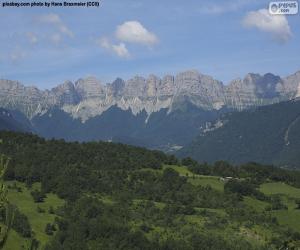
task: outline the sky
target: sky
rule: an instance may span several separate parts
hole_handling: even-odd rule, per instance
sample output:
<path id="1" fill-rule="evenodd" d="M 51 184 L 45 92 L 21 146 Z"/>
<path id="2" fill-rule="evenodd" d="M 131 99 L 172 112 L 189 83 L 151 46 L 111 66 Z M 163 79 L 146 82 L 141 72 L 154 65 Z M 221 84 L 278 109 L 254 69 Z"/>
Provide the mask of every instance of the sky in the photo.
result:
<path id="1" fill-rule="evenodd" d="M 34 8 L 0 7 L 0 78 L 5 79 L 17 80 L 26 85 L 35 85 L 42 89 L 50 89 L 67 80 L 75 81 L 88 76 L 95 76 L 104 83 L 111 82 L 118 77 L 128 79 L 136 75 L 146 76 L 153 74 L 160 76 L 177 73 L 194 68 L 204 74 L 210 75 L 226 84 L 237 77 L 243 78 L 249 72 L 264 74 L 270 72 L 282 76 L 286 76 L 300 70 L 300 15 L 270 15 L 267 9 L 270 1 L 260 0 L 218 0 L 214 1 L 190 0 L 151 0 L 101 0 L 99 8 L 59 7 L 42 8 L 38 7 Z"/>

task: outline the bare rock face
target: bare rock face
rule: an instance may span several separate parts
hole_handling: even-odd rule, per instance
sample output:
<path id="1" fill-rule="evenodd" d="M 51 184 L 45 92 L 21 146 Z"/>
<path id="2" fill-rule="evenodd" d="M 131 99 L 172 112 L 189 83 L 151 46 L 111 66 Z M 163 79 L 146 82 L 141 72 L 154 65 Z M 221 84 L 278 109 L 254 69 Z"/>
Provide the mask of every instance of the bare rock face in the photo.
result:
<path id="1" fill-rule="evenodd" d="M 284 89 L 284 81 L 278 76 L 269 73 L 262 76 L 258 74 L 249 74 L 243 79 L 237 79 L 233 81 L 227 86 L 225 87 L 226 97 L 226 102 L 229 107 L 236 109 L 241 110 L 249 108 L 253 106 L 258 106 L 270 104 L 285 100 L 289 100 L 294 94 L 289 97 L 285 94 Z"/>
<path id="2" fill-rule="evenodd" d="M 108 90 L 107 88 L 108 95 L 113 95 L 115 97 L 121 97 L 123 95 L 125 86 L 125 81 L 123 79 L 119 78 L 117 78 L 112 84 L 108 84 Z"/>
<path id="3" fill-rule="evenodd" d="M 146 96 L 146 90 L 147 86 L 146 79 L 140 76 L 135 76 L 135 77 L 127 81 L 126 84 L 124 93 L 124 97 L 128 98 L 137 97 L 142 97 Z"/>
<path id="4" fill-rule="evenodd" d="M 173 96 L 175 92 L 175 81 L 174 76 L 168 75 L 164 77 L 163 78 L 160 82 L 159 86 L 158 87 L 158 96 Z"/>
<path id="5" fill-rule="evenodd" d="M 75 83 L 75 87 L 78 94 L 80 98 L 86 100 L 86 99 L 101 98 L 105 98 L 105 92 L 104 87 L 99 80 L 98 80 L 94 77 L 89 77 L 85 79 L 80 79 Z"/>
<path id="6" fill-rule="evenodd" d="M 255 106 L 259 106 L 300 97 L 300 71 L 283 79 L 270 73 L 262 76 L 258 74 L 247 74 L 244 79 L 236 79 L 226 86 L 221 82 L 216 80 L 209 76 L 201 74 L 194 70 L 179 73 L 176 77 L 168 75 L 161 79 L 155 75 L 151 75 L 147 78 L 136 76 L 126 81 L 119 78 L 110 84 L 103 85 L 98 79 L 91 77 L 80 79 L 74 84 L 68 81 L 50 90 L 42 91 L 34 87 L 26 87 L 18 82 L 6 80 L 0 80 L 0 107 L 11 109 L 17 109 L 22 112 L 30 119 L 45 112 L 54 106 L 59 107 L 70 114 L 75 118 L 79 118 L 83 121 L 101 114 L 114 105 L 124 110 L 131 110 L 133 114 L 137 114 L 145 110 L 149 115 L 162 109 L 169 109 L 170 112 L 180 106 L 183 101 L 188 101 L 198 107 L 208 110 L 216 110 L 224 107 L 228 107 L 237 110 L 242 110 Z"/>
<path id="7" fill-rule="evenodd" d="M 200 74 L 196 71 L 189 71 L 178 74 L 175 80 L 176 90 L 176 95 L 180 97 L 181 96 L 185 96 L 190 97 L 190 101 L 197 106 L 202 107 L 206 109 L 218 109 L 225 105 L 225 101 L 223 88 L 223 84 L 209 76 L 204 75 Z"/>
<path id="8" fill-rule="evenodd" d="M 157 77 L 154 75 L 150 75 L 148 79 L 147 78 L 146 93 L 143 94 L 147 97 L 154 98 L 152 97 L 157 97 L 158 92 L 158 88 L 160 84 L 161 80 Z"/>
<path id="9" fill-rule="evenodd" d="M 300 71 L 299 71 L 294 74 L 283 79 L 283 82 L 281 86 L 280 87 L 278 86 L 280 92 L 282 92 L 286 97 L 287 98 L 292 99 L 290 98 L 300 97 Z"/>
<path id="10" fill-rule="evenodd" d="M 66 81 L 66 82 L 60 85 L 55 88 L 53 88 L 51 92 L 53 93 L 56 98 L 56 102 L 57 102 L 59 106 L 64 105 L 75 105 L 79 103 L 80 102 L 80 98 L 72 82 L 68 81 Z"/>
<path id="11" fill-rule="evenodd" d="M 55 104 L 55 98 L 52 93 L 46 92 L 41 91 L 35 87 L 26 87 L 19 83 L 19 82 L 7 80 L 0 80 L 0 106 L 4 108 L 13 109 L 17 109 L 24 113 L 28 118 L 32 118 L 36 115 L 43 112 L 51 106 Z"/>

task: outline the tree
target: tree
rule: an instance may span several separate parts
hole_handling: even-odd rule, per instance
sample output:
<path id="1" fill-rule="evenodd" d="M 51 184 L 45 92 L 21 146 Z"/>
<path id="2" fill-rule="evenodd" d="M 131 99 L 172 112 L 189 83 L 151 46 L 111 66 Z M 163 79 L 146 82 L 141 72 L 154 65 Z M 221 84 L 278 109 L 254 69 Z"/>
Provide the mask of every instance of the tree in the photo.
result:
<path id="1" fill-rule="evenodd" d="M 53 226 L 49 223 L 48 222 L 45 228 L 45 233 L 48 235 L 53 235 Z"/>
<path id="2" fill-rule="evenodd" d="M 35 190 L 31 192 L 31 194 L 34 200 L 34 202 L 39 203 L 44 202 L 44 198 L 46 197 L 44 193 L 40 191 L 36 190 Z"/>
<path id="3" fill-rule="evenodd" d="M 298 199 L 294 202 L 296 202 L 297 208 L 295 209 L 300 209 L 300 199 Z"/>
<path id="4" fill-rule="evenodd" d="M 1 225 L 0 238 L 0 247 L 4 246 L 13 220 L 13 215 L 14 213 L 12 207 L 9 203 L 7 197 L 7 188 L 4 183 L 3 179 L 7 169 L 10 159 L 4 155 L 0 155 L 0 214 L 4 214 L 4 218 L 1 218 L 0 225 Z"/>
<path id="5" fill-rule="evenodd" d="M 30 238 L 32 236 L 31 227 L 28 218 L 23 214 L 16 208 L 15 207 L 14 218 L 12 226 L 13 229 L 24 237 L 26 238 Z"/>

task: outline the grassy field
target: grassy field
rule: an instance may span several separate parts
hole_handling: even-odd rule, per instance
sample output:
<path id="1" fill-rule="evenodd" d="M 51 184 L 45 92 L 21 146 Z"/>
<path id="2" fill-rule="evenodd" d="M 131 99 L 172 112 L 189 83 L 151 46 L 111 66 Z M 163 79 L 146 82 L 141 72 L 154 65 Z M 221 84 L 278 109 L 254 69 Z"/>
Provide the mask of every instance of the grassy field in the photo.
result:
<path id="1" fill-rule="evenodd" d="M 180 176 L 192 177 L 194 174 L 190 171 L 189 171 L 187 167 L 183 166 L 171 165 L 167 165 L 163 166 L 163 169 L 170 168 L 171 168 L 178 172 Z"/>
<path id="2" fill-rule="evenodd" d="M 188 180 L 191 184 L 196 185 L 206 186 L 208 185 L 215 189 L 219 191 L 224 191 L 224 182 L 220 181 L 218 177 L 208 176 L 198 176 L 196 174 L 194 178 L 189 178 Z"/>
<path id="3" fill-rule="evenodd" d="M 300 232 L 300 210 L 296 209 L 296 205 L 295 200 L 300 198 L 300 189 L 298 188 L 293 187 L 284 183 L 278 182 L 274 182 L 270 183 L 266 183 L 262 185 L 261 184 L 260 190 L 267 195 L 280 195 L 282 201 L 288 208 L 288 210 L 282 210 L 272 211 L 272 214 L 275 215 L 281 225 L 287 225 L 297 231 Z"/>
<path id="4" fill-rule="evenodd" d="M 48 194 L 44 202 L 42 203 L 34 203 L 33 199 L 30 193 L 33 189 L 39 188 L 39 185 L 34 185 L 31 189 L 27 189 L 23 183 L 17 183 L 17 186 L 22 188 L 22 192 L 18 192 L 17 190 L 13 189 L 9 189 L 8 194 L 8 198 L 10 202 L 18 207 L 20 211 L 28 217 L 30 223 L 36 239 L 40 242 L 41 246 L 44 246 L 51 236 L 48 236 L 45 232 L 45 228 L 48 223 L 53 223 L 56 215 L 50 214 L 48 211 L 51 206 L 55 209 L 60 206 L 64 204 L 64 201 L 60 199 L 54 194 Z M 5 249 L 21 249 L 14 246 L 15 242 L 21 242 L 25 243 L 25 240 L 19 240 L 20 236 L 12 230 L 12 233 L 9 237 Z M 46 211 L 44 213 L 40 213 L 36 210 L 38 206 Z M 6 185 L 10 185 L 13 183 L 7 182 Z"/>
<path id="5" fill-rule="evenodd" d="M 210 176 L 198 175 L 191 172 L 188 168 L 184 166 L 170 165 L 164 165 L 162 169 L 157 170 L 148 168 L 141 169 L 140 171 L 149 171 L 162 174 L 164 169 L 169 168 L 171 168 L 175 170 L 181 176 L 187 177 L 188 178 L 188 182 L 194 185 L 199 185 L 204 187 L 208 185 L 215 189 L 219 191 L 224 191 L 224 182 L 219 179 L 219 177 L 214 176 Z"/>
<path id="6" fill-rule="evenodd" d="M 10 230 L 9 235 L 7 239 L 7 241 L 3 249 L 6 250 L 18 250 L 24 248 L 22 249 L 27 249 L 26 246 L 28 246 L 30 244 L 29 240 L 27 240 L 21 236 L 16 232 L 14 230 Z"/>
<path id="7" fill-rule="evenodd" d="M 183 176 L 188 177 L 188 182 L 189 182 L 194 185 L 208 186 L 206 185 L 208 185 L 215 189 L 219 191 L 224 191 L 224 182 L 219 179 L 219 177 L 212 176 L 208 176 L 200 175 L 195 174 L 188 170 L 188 168 L 184 166 L 177 166 L 173 165 L 171 166 L 164 166 L 164 168 L 171 168 L 178 172 L 180 174 L 179 175 Z"/>
<path id="8" fill-rule="evenodd" d="M 281 225 L 286 225 L 300 232 L 300 210 L 296 208 L 295 199 L 300 198 L 300 189 L 296 188 L 284 183 L 278 182 L 274 182 L 270 183 L 266 183 L 260 186 L 260 190 L 267 195 L 280 195 L 282 201 L 288 208 L 288 210 L 282 210 L 272 211 L 271 214 L 275 215 Z M 196 175 L 190 172 L 186 167 L 176 166 L 164 166 L 164 168 L 169 167 L 173 168 L 176 171 L 182 176 L 186 176 L 191 184 L 204 186 L 209 185 L 213 188 L 220 191 L 224 191 L 224 182 L 220 181 L 218 177 L 212 176 L 208 176 Z M 244 197 L 244 203 L 249 206 L 250 206 L 259 211 L 264 211 L 269 204 L 269 203 L 261 201 L 251 197 Z M 190 217 L 194 219 L 196 218 Z"/>
<path id="9" fill-rule="evenodd" d="M 274 182 L 270 183 L 266 183 L 262 185 L 261 184 L 260 191 L 261 191 L 267 195 L 278 194 L 286 195 L 290 197 L 296 198 L 300 198 L 300 189 L 293 187 L 284 183 L 278 182 Z"/>

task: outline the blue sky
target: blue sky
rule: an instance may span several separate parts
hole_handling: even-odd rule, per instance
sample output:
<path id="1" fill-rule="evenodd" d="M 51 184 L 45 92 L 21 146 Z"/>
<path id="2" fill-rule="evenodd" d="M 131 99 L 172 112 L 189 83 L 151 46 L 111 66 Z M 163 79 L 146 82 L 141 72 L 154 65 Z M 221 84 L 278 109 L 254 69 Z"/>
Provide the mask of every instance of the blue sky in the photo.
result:
<path id="1" fill-rule="evenodd" d="M 242 77 L 249 72 L 262 73 L 272 72 L 279 75 L 285 76 L 300 70 L 300 15 L 288 16 L 268 16 L 267 10 L 269 1 L 259 0 L 223 0 L 213 1 L 191 0 L 186 1 L 176 0 L 151 1 L 147 0 L 102 0 L 100 8 L 0 8 L 0 78 L 17 80 L 27 85 L 35 85 L 43 89 L 53 87 L 67 80 L 74 81 L 81 77 L 94 75 L 105 83 L 113 81 L 117 76 L 126 79 L 138 74 L 145 76 L 151 73 L 158 75 L 173 74 L 189 69 L 196 69 L 203 73 L 211 75 L 225 83 L 237 77 Z"/>

